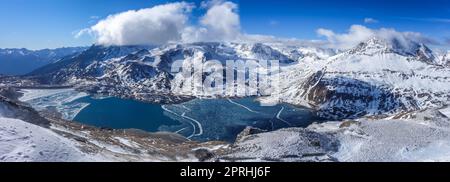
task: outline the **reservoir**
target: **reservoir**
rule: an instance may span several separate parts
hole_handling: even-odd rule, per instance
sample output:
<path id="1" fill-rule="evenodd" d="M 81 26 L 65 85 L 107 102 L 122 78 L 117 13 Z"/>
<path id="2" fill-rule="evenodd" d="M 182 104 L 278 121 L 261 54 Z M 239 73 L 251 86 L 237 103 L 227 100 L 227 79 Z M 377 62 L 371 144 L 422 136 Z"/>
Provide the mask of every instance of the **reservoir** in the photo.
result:
<path id="1" fill-rule="evenodd" d="M 287 127 L 305 127 L 317 120 L 311 111 L 305 108 L 294 107 L 288 104 L 280 104 L 273 106 L 262 106 L 253 98 L 227 99 L 196 99 L 180 104 L 162 105 L 112 97 L 98 98 L 70 89 L 60 89 L 58 90 L 21 90 L 25 95 L 19 99 L 28 103 L 38 110 L 48 109 L 55 110 L 63 115 L 65 119 L 100 127 L 119 129 L 127 129 L 131 128 L 140 129 L 151 132 L 164 131 L 177 133 L 190 139 L 200 141 L 219 140 L 232 142 L 241 131 L 247 126 L 252 126 L 267 130 L 274 130 Z"/>

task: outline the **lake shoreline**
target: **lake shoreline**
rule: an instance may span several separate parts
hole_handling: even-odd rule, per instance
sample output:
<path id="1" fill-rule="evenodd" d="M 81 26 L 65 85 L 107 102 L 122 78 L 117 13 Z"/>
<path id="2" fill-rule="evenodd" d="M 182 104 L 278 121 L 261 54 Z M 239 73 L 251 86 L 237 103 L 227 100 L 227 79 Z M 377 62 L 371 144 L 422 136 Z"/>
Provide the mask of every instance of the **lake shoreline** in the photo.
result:
<path id="1" fill-rule="evenodd" d="M 70 100 L 70 103 L 88 103 L 77 108 L 79 109 L 71 120 L 86 124 L 104 128 L 121 129 L 133 128 L 142 129 L 149 132 L 156 132 L 160 131 L 177 133 L 182 135 L 189 139 L 204 141 L 220 140 L 232 142 L 239 133 L 247 126 L 255 127 L 259 127 L 265 130 L 271 131 L 282 128 L 299 126 L 306 127 L 313 122 L 307 121 L 303 124 L 295 123 L 292 126 L 290 122 L 300 120 L 306 120 L 302 117 L 306 116 L 315 122 L 320 121 L 320 119 L 313 116 L 313 111 L 306 108 L 302 108 L 287 104 L 278 105 L 273 107 L 261 107 L 257 101 L 258 97 L 251 97 L 235 99 L 225 98 L 212 99 L 208 98 L 194 99 L 177 104 L 171 104 L 165 105 L 138 101 L 131 99 L 124 99 L 109 96 L 98 98 L 98 95 L 86 95 L 72 100 L 64 97 L 73 97 L 68 94 L 68 96 L 48 96 L 56 98 L 61 97 L 62 102 L 55 102 L 63 106 L 54 106 L 52 107 L 67 109 L 72 107 L 64 105 L 64 101 Z M 109 102 L 102 106 L 96 106 L 91 104 L 93 103 Z M 110 111 L 110 113 L 105 113 L 105 109 L 117 107 L 115 111 Z M 51 100 L 47 98 L 37 102 L 38 104 L 42 104 Z M 55 91 L 55 89 L 34 89 L 37 90 L 44 90 L 44 92 Z M 171 107 L 173 113 L 167 112 L 167 107 Z M 79 92 L 73 89 L 66 89 L 74 93 Z M 151 117 L 146 118 L 140 115 L 149 115 L 150 112 Z M 196 112 L 192 112 L 188 107 L 193 107 Z M 56 110 L 64 115 L 67 110 L 63 111 Z M 264 111 L 259 113 L 251 108 Z M 119 114 L 122 112 L 129 112 L 132 114 Z M 89 111 L 89 108 L 94 108 L 94 111 Z M 127 105 L 121 109 L 120 105 Z M 217 110 L 212 109 L 208 110 L 211 106 Z M 108 117 L 108 115 L 114 115 L 115 117 Z M 121 104 L 114 104 L 117 102 L 121 102 Z M 300 112 L 301 118 L 297 112 Z"/>

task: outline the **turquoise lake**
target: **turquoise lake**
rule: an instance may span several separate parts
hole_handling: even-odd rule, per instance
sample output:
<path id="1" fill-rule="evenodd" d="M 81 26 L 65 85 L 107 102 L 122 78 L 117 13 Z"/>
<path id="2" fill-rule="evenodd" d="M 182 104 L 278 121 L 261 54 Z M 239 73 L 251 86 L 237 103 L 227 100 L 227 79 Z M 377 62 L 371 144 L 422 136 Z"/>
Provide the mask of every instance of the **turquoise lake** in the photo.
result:
<path id="1" fill-rule="evenodd" d="M 83 123 L 99 127 L 119 129 L 134 128 L 152 132 L 161 131 L 175 132 L 190 139 L 202 141 L 215 140 L 234 141 L 238 133 L 242 131 L 246 126 L 253 126 L 267 130 L 273 130 L 286 127 L 291 127 L 296 126 L 301 127 L 306 126 L 316 119 L 308 109 L 295 107 L 287 104 L 281 104 L 274 106 L 262 106 L 252 98 L 234 99 L 197 99 L 180 104 L 164 105 L 145 103 L 132 100 L 115 98 L 114 97 L 99 99 L 95 99 L 89 96 L 75 100 L 74 102 L 88 103 L 89 105 L 80 111 L 73 120 Z"/>
<path id="2" fill-rule="evenodd" d="M 162 105 L 145 103 L 132 100 L 116 98 L 112 97 L 100 99 L 94 99 L 90 97 L 86 97 L 76 100 L 75 102 L 89 103 L 89 105 L 78 113 L 73 120 L 96 126 L 119 129 L 124 128 L 135 128 L 153 132 L 159 131 L 159 127 L 163 125 L 179 125 L 180 123 L 176 120 L 174 120 L 164 114 L 164 111 L 161 106 Z"/>
<path id="3" fill-rule="evenodd" d="M 117 129 L 139 129 L 151 132 L 164 131 L 177 133 L 190 139 L 199 141 L 218 140 L 233 142 L 238 134 L 247 126 L 254 126 L 268 131 L 288 127 L 305 127 L 315 121 L 319 121 L 309 109 L 297 107 L 287 104 L 280 104 L 268 107 L 262 106 L 253 98 L 227 99 L 196 99 L 179 104 L 164 105 L 140 102 L 132 100 L 112 97 L 104 98 L 97 98 L 73 89 L 30 89 L 28 90 L 23 90 L 24 96 L 20 98 L 21 101 L 29 103 L 32 107 L 40 111 L 45 110 L 55 111 L 61 114 L 64 119 L 71 120 L 90 125 L 99 127 Z"/>

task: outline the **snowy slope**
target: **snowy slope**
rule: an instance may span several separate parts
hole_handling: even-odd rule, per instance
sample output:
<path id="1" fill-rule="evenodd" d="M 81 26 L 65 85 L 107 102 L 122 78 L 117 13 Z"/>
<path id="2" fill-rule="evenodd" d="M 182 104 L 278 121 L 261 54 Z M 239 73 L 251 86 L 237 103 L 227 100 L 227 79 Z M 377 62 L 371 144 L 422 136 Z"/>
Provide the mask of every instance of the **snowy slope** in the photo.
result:
<path id="1" fill-rule="evenodd" d="M 341 161 L 450 161 L 449 153 L 450 145 L 450 118 L 441 115 L 435 110 L 426 110 L 428 111 L 405 113 L 389 119 L 360 119 L 348 125 L 344 126 L 340 123 L 336 123 L 333 127 L 329 127 L 333 125 L 313 125 L 307 128 L 316 131 L 334 133 L 340 142 L 340 147 L 338 152 L 331 154 Z"/>
<path id="2" fill-rule="evenodd" d="M 330 122 L 317 124 L 313 124 L 306 128 L 291 128 L 275 131 L 248 135 L 243 137 L 234 144 L 231 153 L 218 159 L 225 161 L 329 161 L 376 162 L 401 161 L 405 162 L 418 161 L 450 161 L 450 119 L 440 114 L 435 110 L 426 110 L 428 111 L 406 113 L 387 119 L 376 119 L 364 118 L 353 120 Z"/>
<path id="3" fill-rule="evenodd" d="M 0 116 L 0 161 L 12 161 L 16 162 L 21 161 L 33 161 L 37 162 L 40 161 L 55 162 L 62 161 L 92 161 L 95 160 L 91 158 L 77 149 L 74 142 L 60 136 L 48 129 L 44 128 L 16 119 L 4 118 Z"/>
<path id="4" fill-rule="evenodd" d="M 448 51 L 444 54 L 442 54 L 442 55 L 438 57 L 438 59 L 440 62 L 440 64 L 445 66 L 450 67 L 450 51 Z"/>
<path id="5" fill-rule="evenodd" d="M 30 108 L 14 101 L 0 96 L 0 161 L 73 161 L 92 161 L 95 159 L 81 151 L 75 146 L 77 146 L 76 142 L 63 137 L 49 129 L 50 124 L 48 120 L 40 116 L 37 112 Z"/>

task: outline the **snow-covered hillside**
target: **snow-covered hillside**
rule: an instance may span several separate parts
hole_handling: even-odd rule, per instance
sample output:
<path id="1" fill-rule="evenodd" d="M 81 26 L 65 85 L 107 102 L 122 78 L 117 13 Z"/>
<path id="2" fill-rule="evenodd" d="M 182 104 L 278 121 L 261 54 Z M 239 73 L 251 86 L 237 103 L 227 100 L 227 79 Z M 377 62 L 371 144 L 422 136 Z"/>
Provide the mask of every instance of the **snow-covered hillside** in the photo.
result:
<path id="1" fill-rule="evenodd" d="M 241 137 L 232 148 L 232 152 L 219 158 L 223 161 L 319 161 L 364 162 L 401 161 L 405 162 L 418 161 L 450 161 L 450 119 L 435 110 L 425 110 L 427 111 L 403 113 L 390 118 L 383 119 L 363 118 L 352 120 L 329 122 L 318 124 L 313 124 L 306 128 L 289 128 L 271 132 L 250 134 Z"/>
<path id="2" fill-rule="evenodd" d="M 68 161 L 95 161 L 93 157 L 88 156 L 77 148 L 76 149 L 75 143 L 45 128 L 22 121 L 23 120 L 5 118 L 0 115 L 0 161 L 12 161 L 16 162 L 23 161 L 36 161 L 34 162 L 43 161 L 49 162 Z"/>
<path id="3" fill-rule="evenodd" d="M 392 114 L 402 110 L 406 111 L 430 108 L 437 108 L 447 105 L 450 100 L 450 68 L 437 64 L 435 57 L 431 55 L 430 50 L 422 45 L 416 45 L 417 50 L 400 51 L 385 41 L 374 38 L 352 49 L 320 61 L 304 61 L 285 70 L 280 78 L 283 86 L 280 92 L 264 100 L 280 97 L 283 102 L 314 107 L 321 116 L 334 119 L 375 115 Z"/>
<path id="4" fill-rule="evenodd" d="M 79 149 L 75 147 L 75 143 L 55 133 L 49 129 L 49 121 L 43 118 L 32 109 L 15 102 L 0 95 L 0 161 L 82 161 L 80 160 L 88 161 L 93 159 L 82 153 Z"/>
<path id="5" fill-rule="evenodd" d="M 440 64 L 445 66 L 450 67 L 450 51 L 446 52 L 448 53 L 443 54 L 440 56 L 438 58 Z"/>

